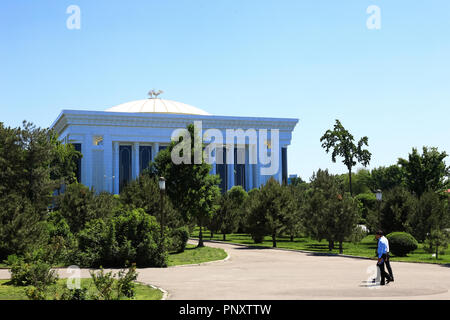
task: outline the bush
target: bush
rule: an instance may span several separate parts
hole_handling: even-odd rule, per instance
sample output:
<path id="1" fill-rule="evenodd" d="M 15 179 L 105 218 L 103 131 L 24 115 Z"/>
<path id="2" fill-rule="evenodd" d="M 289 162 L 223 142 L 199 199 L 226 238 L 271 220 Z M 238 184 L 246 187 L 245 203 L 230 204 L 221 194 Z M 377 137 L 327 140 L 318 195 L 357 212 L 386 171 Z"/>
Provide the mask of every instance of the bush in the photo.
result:
<path id="1" fill-rule="evenodd" d="M 53 212 L 50 212 L 47 221 L 47 228 L 49 240 L 45 248 L 47 253 L 46 255 L 47 261 L 51 262 L 52 264 L 56 264 L 60 263 L 65 264 L 69 262 L 75 250 L 77 245 L 75 236 L 73 235 L 67 222 L 58 210 Z"/>
<path id="2" fill-rule="evenodd" d="M 124 297 L 131 298 L 135 297 L 135 286 L 134 282 L 137 278 L 136 266 L 132 265 L 126 273 L 125 270 L 120 270 L 116 275 L 111 272 L 105 273 L 102 267 L 98 273 L 91 272 L 91 277 L 96 288 L 98 292 L 98 294 L 92 297 L 95 300 L 119 300 Z"/>
<path id="3" fill-rule="evenodd" d="M 55 283 L 58 278 L 55 271 L 51 270 L 51 265 L 41 260 L 34 254 L 27 254 L 26 258 L 13 255 L 8 257 L 7 263 L 9 263 L 11 275 L 11 283 L 16 286 L 33 286 L 39 288 L 44 288 L 49 285 Z"/>
<path id="4" fill-rule="evenodd" d="M 405 232 L 394 232 L 387 235 L 389 241 L 389 245 L 390 251 L 397 256 L 405 256 L 409 253 L 417 249 L 418 247 L 418 243 L 416 239 L 410 234 Z"/>
<path id="5" fill-rule="evenodd" d="M 182 228 L 172 229 L 171 232 L 170 236 L 171 240 L 169 250 L 169 251 L 179 253 L 184 252 L 187 242 L 189 238 L 189 233 L 186 227 L 180 227 Z"/>
<path id="6" fill-rule="evenodd" d="M 124 211 L 118 216 L 109 221 L 105 221 L 99 219 L 88 222 L 85 229 L 80 232 L 78 236 L 78 240 L 79 244 L 76 259 L 73 263 L 88 267 L 97 267 L 101 266 L 116 267 L 123 267 L 128 262 L 135 263 L 140 267 L 166 267 L 168 257 L 166 236 L 162 247 L 160 241 L 160 225 L 156 222 L 156 218 L 147 214 L 141 208 L 136 210 Z"/>
<path id="7" fill-rule="evenodd" d="M 59 298 L 59 300 L 70 300 L 74 301 L 89 300 L 88 292 L 88 288 L 72 289 L 64 288 L 63 292 Z M 58 299 L 58 296 L 54 298 Z"/>

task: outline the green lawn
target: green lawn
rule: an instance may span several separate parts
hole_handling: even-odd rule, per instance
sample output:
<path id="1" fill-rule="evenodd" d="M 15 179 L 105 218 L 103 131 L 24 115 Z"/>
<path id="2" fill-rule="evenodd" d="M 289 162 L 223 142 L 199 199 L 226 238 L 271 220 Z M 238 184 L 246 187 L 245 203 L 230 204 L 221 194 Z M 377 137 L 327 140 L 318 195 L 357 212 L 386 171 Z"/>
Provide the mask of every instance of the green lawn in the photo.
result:
<path id="1" fill-rule="evenodd" d="M 169 255 L 169 261 L 168 265 L 173 266 L 189 264 L 195 264 L 212 261 L 225 259 L 227 255 L 223 249 L 218 248 L 204 247 L 198 248 L 194 245 L 190 245 L 188 244 L 184 252 Z"/>
<path id="2" fill-rule="evenodd" d="M 212 261 L 225 259 L 227 255 L 223 249 L 207 247 L 198 248 L 194 245 L 188 245 L 183 253 L 173 253 L 169 255 L 168 266 L 175 266 L 189 264 L 195 264 Z M 0 300 L 24 300 L 28 299 L 25 293 L 27 287 L 18 287 L 9 284 L 9 280 L 0 280 Z M 137 283 L 136 286 L 136 300 L 160 300 L 164 296 L 162 292 L 149 286 Z M 66 283 L 66 279 L 60 279 L 57 284 L 51 286 L 50 292 L 61 292 Z M 90 292 L 96 289 L 91 279 L 82 279 L 81 286 L 84 288 L 88 288 Z M 8 267 L 5 264 L 4 267 Z M 50 296 L 49 299 L 53 299 Z"/>
<path id="3" fill-rule="evenodd" d="M 9 284 L 9 280 L 0 280 L 0 300 L 29 300 L 25 293 L 27 287 L 20 287 Z M 136 295 L 133 300 L 159 300 L 163 298 L 163 293 L 159 290 L 143 284 L 136 283 L 135 289 Z M 50 287 L 49 291 L 60 295 L 62 291 L 66 284 L 67 279 L 61 279 L 55 284 Z M 94 292 L 97 290 L 93 284 L 91 278 L 87 279 L 81 279 L 81 288 L 88 288 L 88 292 Z M 49 296 L 49 300 L 54 298 Z"/>
<path id="4" fill-rule="evenodd" d="M 328 249 L 328 242 L 324 240 L 320 242 L 304 237 L 294 238 L 294 242 L 291 242 L 289 237 L 279 237 L 277 240 L 277 247 L 281 248 L 308 251 L 322 253 L 330 253 Z M 369 235 L 360 242 L 358 243 L 345 242 L 343 245 L 343 254 L 346 255 L 359 256 L 371 258 L 375 258 L 376 242 L 374 235 Z M 391 254 L 391 261 L 421 262 L 443 264 L 450 264 L 450 249 L 447 249 L 444 255 L 440 255 L 438 260 L 432 258 L 431 254 L 426 252 L 423 248 L 423 244 L 419 244 L 419 248 L 412 253 L 405 257 L 397 257 Z M 230 234 L 226 236 L 227 242 L 236 243 L 254 246 L 272 247 L 272 240 L 270 236 L 266 236 L 262 244 L 255 244 L 249 235 L 245 234 Z M 211 239 L 209 231 L 204 231 L 203 234 L 204 240 Z M 223 240 L 222 234 L 215 234 L 212 240 Z M 198 238 L 198 230 L 196 229 L 191 236 L 194 238 Z M 337 254 L 339 253 L 338 246 L 336 243 L 335 249 L 330 252 Z"/>

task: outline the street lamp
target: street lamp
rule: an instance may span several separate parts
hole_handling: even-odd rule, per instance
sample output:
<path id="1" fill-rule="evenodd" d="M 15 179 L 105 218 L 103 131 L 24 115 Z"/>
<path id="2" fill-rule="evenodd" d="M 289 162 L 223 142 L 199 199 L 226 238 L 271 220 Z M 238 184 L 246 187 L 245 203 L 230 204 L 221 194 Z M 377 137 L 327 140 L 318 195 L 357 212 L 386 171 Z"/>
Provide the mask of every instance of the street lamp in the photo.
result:
<path id="1" fill-rule="evenodd" d="M 380 228 L 381 226 L 381 207 L 382 195 L 382 191 L 379 189 L 377 189 L 375 193 L 376 199 L 378 203 L 378 222 Z"/>
<path id="2" fill-rule="evenodd" d="M 160 213 L 161 217 L 160 221 L 161 231 L 161 245 L 163 242 L 163 232 L 164 228 L 163 221 L 163 198 L 165 191 L 165 183 L 166 181 L 164 177 L 160 177 L 159 180 L 160 198 Z"/>
<path id="3" fill-rule="evenodd" d="M 379 188 L 378 190 L 376 190 L 375 194 L 376 198 L 378 201 L 382 201 L 382 192 Z"/>

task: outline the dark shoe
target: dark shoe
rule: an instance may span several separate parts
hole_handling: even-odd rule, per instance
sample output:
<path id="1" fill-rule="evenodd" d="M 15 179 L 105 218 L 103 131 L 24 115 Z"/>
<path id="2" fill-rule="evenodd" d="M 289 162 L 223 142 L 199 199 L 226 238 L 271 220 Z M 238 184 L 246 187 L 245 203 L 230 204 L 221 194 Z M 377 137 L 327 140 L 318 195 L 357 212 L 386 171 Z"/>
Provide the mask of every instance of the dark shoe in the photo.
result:
<path id="1" fill-rule="evenodd" d="M 391 281 L 388 277 L 386 280 L 386 284 L 389 284 Z"/>
<path id="2" fill-rule="evenodd" d="M 380 283 L 381 286 L 384 286 L 386 284 L 384 283 Z"/>

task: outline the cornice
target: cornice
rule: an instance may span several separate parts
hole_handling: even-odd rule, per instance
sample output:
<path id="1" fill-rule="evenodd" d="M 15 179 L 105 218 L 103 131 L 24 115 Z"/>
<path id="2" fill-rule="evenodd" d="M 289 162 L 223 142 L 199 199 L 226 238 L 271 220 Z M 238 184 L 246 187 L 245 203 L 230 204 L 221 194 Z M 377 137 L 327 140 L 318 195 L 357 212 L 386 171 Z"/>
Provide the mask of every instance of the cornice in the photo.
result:
<path id="1" fill-rule="evenodd" d="M 178 128 L 185 127 L 187 123 L 192 123 L 195 121 L 202 121 L 203 129 L 213 128 L 220 129 L 227 129 L 240 128 L 245 130 L 250 128 L 259 129 L 276 129 L 292 131 L 298 122 L 298 119 L 288 118 L 239 117 L 227 116 L 201 115 L 162 114 L 123 113 L 68 110 L 63 110 L 57 119 L 51 126 L 60 134 L 68 125 L 91 126 L 136 127 L 171 128 Z"/>

